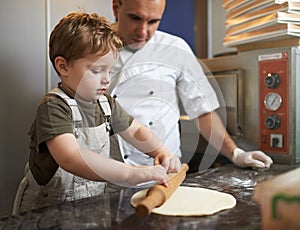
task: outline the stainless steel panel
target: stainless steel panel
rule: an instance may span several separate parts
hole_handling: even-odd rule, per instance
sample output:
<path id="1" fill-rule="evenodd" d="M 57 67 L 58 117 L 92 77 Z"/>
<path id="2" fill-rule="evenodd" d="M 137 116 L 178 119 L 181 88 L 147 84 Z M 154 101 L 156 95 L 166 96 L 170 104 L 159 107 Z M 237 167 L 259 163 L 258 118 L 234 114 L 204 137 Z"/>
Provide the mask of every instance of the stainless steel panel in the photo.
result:
<path id="1" fill-rule="evenodd" d="M 220 103 L 220 108 L 217 110 L 223 110 L 219 114 L 222 120 L 225 125 L 227 130 L 231 136 L 238 137 L 242 137 L 244 130 L 244 101 L 243 78 L 243 72 L 240 68 L 235 70 L 214 72 L 208 77 L 213 87 L 217 93 L 218 98 Z M 225 108 L 225 113 L 223 112 Z"/>
<path id="2" fill-rule="evenodd" d="M 244 79 L 244 134 L 242 138 L 237 140 L 237 143 L 243 143 L 251 149 L 257 149 L 259 141 L 258 133 L 259 129 L 259 116 L 258 105 L 259 101 L 258 66 L 258 56 L 264 54 L 271 54 L 279 52 L 287 52 L 289 59 L 289 76 L 290 80 L 289 91 L 289 131 L 290 138 L 289 147 L 289 154 L 287 155 L 268 153 L 278 163 L 294 164 L 300 162 L 300 116 L 300 101 L 299 103 L 300 96 L 300 69 L 299 65 L 300 61 L 300 51 L 299 47 L 284 47 L 279 48 L 257 50 L 242 52 L 236 55 L 220 57 L 211 59 L 202 60 L 208 68 L 213 72 L 217 72 L 226 71 L 234 69 L 243 69 Z"/>

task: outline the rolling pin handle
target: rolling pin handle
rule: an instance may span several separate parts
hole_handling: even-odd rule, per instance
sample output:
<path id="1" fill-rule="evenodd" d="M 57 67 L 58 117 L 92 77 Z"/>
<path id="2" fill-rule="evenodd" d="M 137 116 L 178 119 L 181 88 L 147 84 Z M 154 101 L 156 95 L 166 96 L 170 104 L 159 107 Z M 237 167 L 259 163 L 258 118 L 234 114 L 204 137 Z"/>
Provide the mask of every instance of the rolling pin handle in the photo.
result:
<path id="1" fill-rule="evenodd" d="M 144 218 L 150 214 L 151 210 L 149 210 L 146 206 L 139 204 L 136 208 L 136 215 L 141 218 Z"/>
<path id="2" fill-rule="evenodd" d="M 153 190 L 149 190 L 146 198 L 141 203 L 137 205 L 136 209 L 136 213 L 139 217 L 144 218 L 151 213 L 151 212 L 155 207 L 159 207 L 160 206 L 166 201 L 166 197 L 164 193 L 157 189 L 154 189 L 154 192 Z"/>
<path id="3" fill-rule="evenodd" d="M 147 193 L 146 198 L 139 203 L 136 207 L 136 212 L 137 216 L 143 218 L 150 214 L 152 212 L 153 208 L 161 206 L 172 194 L 180 185 L 185 178 L 187 170 L 188 170 L 188 166 L 187 164 L 183 164 L 180 171 L 169 177 L 169 186 L 167 187 L 162 186 L 164 185 L 156 185 L 149 189 Z"/>

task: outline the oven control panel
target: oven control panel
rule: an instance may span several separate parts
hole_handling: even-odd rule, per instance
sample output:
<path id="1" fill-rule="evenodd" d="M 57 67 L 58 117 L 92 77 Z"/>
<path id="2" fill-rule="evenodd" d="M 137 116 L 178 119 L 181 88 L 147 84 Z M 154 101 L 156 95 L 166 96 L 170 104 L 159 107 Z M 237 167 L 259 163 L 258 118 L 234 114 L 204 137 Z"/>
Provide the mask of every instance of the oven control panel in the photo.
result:
<path id="1" fill-rule="evenodd" d="M 288 107 L 289 105 L 288 100 L 289 96 L 288 87 L 289 81 L 288 58 L 288 54 L 285 52 L 266 55 L 260 55 L 258 64 L 259 74 L 259 147 L 262 151 L 277 154 L 288 154 L 289 133 L 288 126 L 289 120 Z"/>

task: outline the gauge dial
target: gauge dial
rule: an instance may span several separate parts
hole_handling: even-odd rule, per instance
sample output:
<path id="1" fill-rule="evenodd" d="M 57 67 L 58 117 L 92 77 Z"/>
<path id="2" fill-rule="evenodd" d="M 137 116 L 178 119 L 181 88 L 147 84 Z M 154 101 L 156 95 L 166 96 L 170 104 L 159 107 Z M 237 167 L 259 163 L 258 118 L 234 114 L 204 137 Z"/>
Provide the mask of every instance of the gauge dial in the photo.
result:
<path id="1" fill-rule="evenodd" d="M 268 88 L 273 89 L 277 88 L 280 84 L 280 78 L 278 74 L 270 73 L 268 73 L 268 74 L 264 81 L 265 84 Z"/>
<path id="2" fill-rule="evenodd" d="M 279 109 L 282 103 L 282 97 L 277 93 L 269 93 L 265 96 L 264 103 L 267 109 L 271 111 L 275 111 Z"/>

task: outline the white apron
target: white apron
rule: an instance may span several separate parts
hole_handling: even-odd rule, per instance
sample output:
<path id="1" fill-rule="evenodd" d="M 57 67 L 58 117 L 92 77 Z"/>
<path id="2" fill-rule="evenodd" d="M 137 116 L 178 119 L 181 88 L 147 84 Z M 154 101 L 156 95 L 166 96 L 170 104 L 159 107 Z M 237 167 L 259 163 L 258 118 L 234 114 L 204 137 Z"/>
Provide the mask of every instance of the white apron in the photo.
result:
<path id="1" fill-rule="evenodd" d="M 43 186 L 38 185 L 33 176 L 27 163 L 25 170 L 25 176 L 21 182 L 16 195 L 13 210 L 13 214 L 29 210 L 57 204 L 65 202 L 98 195 L 105 192 L 106 183 L 87 180 L 70 173 L 59 167 L 56 172 L 47 185 Z M 103 95 L 99 98 L 100 104 L 105 114 L 106 122 L 97 127 L 85 128 L 81 128 L 80 122 L 82 122 L 82 118 L 75 100 L 68 97 L 63 91 L 58 88 L 51 91 L 51 92 L 56 94 L 63 98 L 68 104 L 72 110 L 73 124 L 73 132 L 77 139 L 78 145 L 83 149 L 88 149 L 102 155 L 102 156 L 109 157 L 109 131 L 110 127 L 109 120 L 111 114 L 111 110 L 107 98 Z"/>

